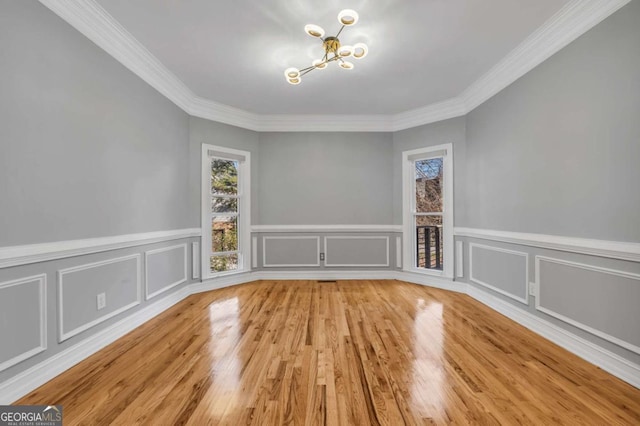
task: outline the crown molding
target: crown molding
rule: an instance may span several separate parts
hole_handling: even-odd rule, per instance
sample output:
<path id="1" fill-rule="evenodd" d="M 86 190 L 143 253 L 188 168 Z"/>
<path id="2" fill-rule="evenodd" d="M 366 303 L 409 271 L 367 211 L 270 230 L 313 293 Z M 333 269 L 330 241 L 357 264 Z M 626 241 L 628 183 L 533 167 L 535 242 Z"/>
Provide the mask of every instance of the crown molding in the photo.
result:
<path id="1" fill-rule="evenodd" d="M 238 108 L 233 107 L 210 100 L 196 96 L 193 96 L 189 105 L 189 108 L 185 110 L 189 115 L 243 128 L 255 131 L 261 131 L 260 126 L 261 116 Z"/>
<path id="2" fill-rule="evenodd" d="M 55 13 L 188 114 L 194 116 L 260 132 L 291 131 L 354 131 L 393 132 L 465 115 L 509 85 L 632 0 L 574 0 L 568 3 L 491 69 L 456 97 L 419 108 L 392 115 L 283 115 L 257 114 L 202 98 L 195 94 L 105 10 L 94 0 L 38 0 L 45 6 Z"/>
<path id="3" fill-rule="evenodd" d="M 393 116 L 393 131 L 399 131 L 427 124 L 465 115 L 467 111 L 464 101 L 457 96 L 448 100 L 398 114 Z"/>

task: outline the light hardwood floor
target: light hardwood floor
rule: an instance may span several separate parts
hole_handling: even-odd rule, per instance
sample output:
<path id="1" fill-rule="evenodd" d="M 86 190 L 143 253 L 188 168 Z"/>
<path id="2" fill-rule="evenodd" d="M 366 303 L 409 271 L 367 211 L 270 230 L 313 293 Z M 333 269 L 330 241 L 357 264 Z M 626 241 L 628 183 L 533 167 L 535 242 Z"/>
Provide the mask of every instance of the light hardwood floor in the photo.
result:
<path id="1" fill-rule="evenodd" d="M 22 404 L 63 404 L 65 425 L 134 424 L 314 425 L 437 424 L 640 425 L 640 391 L 549 342 L 467 296 L 396 281 L 359 281 L 324 283 L 312 281 L 263 281 L 192 296 L 18 401 Z"/>

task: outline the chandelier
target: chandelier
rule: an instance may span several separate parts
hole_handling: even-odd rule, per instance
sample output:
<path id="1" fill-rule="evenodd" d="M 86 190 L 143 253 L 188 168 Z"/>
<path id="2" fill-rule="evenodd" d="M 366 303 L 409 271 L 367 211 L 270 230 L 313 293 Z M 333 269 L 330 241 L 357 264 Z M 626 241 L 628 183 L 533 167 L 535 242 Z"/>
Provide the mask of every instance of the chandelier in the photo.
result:
<path id="1" fill-rule="evenodd" d="M 348 9 L 344 9 L 338 15 L 338 20 L 342 27 L 335 36 L 329 36 L 325 38 L 325 31 L 320 26 L 312 24 L 306 25 L 304 29 L 308 35 L 321 40 L 324 52 L 324 56 L 320 59 L 314 60 L 311 66 L 301 69 L 293 67 L 287 68 L 284 73 L 287 80 L 290 84 L 295 85 L 300 84 L 304 75 L 316 69 L 325 69 L 329 63 L 333 62 L 337 63 L 340 68 L 350 70 L 354 68 L 354 64 L 344 59 L 352 57 L 356 59 L 363 59 L 368 53 L 368 48 L 366 44 L 362 43 L 357 43 L 353 45 L 341 45 L 340 41 L 338 37 L 347 26 L 353 26 L 358 22 L 359 16 L 354 10 Z"/>

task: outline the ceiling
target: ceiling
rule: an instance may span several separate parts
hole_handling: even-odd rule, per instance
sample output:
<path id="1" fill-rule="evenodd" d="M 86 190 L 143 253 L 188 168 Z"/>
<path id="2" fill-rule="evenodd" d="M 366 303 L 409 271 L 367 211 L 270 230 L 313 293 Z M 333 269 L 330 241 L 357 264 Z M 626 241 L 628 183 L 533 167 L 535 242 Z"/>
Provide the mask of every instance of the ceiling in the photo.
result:
<path id="1" fill-rule="evenodd" d="M 242 0 L 227 1 L 193 0 L 96 0 L 100 5 L 197 96 L 256 114 L 338 114 L 387 115 L 396 114 L 455 98 L 482 76 L 565 5 L 569 0 Z M 284 68 L 293 66 L 303 69 L 322 54 L 320 41 L 305 34 L 304 25 L 312 22 L 321 26 L 331 35 L 338 30 L 337 13 L 344 8 L 354 8 L 360 15 L 360 21 L 353 27 L 345 28 L 339 39 L 348 45 L 362 40 L 369 45 L 369 54 L 365 59 L 355 62 L 355 70 L 347 71 L 334 66 L 312 72 L 297 86 L 288 85 L 283 75 Z"/>

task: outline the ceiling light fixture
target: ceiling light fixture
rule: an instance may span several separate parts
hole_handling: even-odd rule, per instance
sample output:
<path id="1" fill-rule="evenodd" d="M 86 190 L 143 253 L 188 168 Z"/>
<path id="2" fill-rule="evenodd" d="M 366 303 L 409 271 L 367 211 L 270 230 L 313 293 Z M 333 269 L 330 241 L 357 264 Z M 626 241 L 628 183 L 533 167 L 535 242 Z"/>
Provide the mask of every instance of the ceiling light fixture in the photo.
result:
<path id="1" fill-rule="evenodd" d="M 368 48 L 366 44 L 362 43 L 357 43 L 353 45 L 341 45 L 340 41 L 338 37 L 346 26 L 351 26 L 356 24 L 359 18 L 358 13 L 350 9 L 344 9 L 338 15 L 338 21 L 342 25 L 336 36 L 329 36 L 325 38 L 325 30 L 316 24 L 309 24 L 304 27 L 305 32 L 312 37 L 322 40 L 324 55 L 321 59 L 317 59 L 313 61 L 311 66 L 301 69 L 291 67 L 286 69 L 284 73 L 286 80 L 293 85 L 301 84 L 302 76 L 316 69 L 325 69 L 329 63 L 335 62 L 343 69 L 350 70 L 354 68 L 354 64 L 343 59 L 351 57 L 357 59 L 361 59 L 368 55 Z"/>

